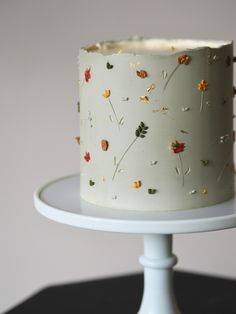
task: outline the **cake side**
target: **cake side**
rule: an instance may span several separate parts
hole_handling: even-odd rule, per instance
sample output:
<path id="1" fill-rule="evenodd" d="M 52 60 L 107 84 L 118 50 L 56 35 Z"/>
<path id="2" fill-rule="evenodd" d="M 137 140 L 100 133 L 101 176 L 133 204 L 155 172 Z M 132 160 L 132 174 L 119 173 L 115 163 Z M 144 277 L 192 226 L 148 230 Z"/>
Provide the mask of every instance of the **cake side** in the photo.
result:
<path id="1" fill-rule="evenodd" d="M 80 78 L 81 174 L 81 197 L 87 201 L 101 206 L 135 210 L 166 210 L 189 209 L 213 205 L 231 198 L 234 192 L 233 145 L 234 140 L 233 123 L 233 90 L 232 43 L 218 48 L 193 49 L 165 55 L 142 55 L 130 53 L 105 55 L 81 50 L 79 57 Z"/>

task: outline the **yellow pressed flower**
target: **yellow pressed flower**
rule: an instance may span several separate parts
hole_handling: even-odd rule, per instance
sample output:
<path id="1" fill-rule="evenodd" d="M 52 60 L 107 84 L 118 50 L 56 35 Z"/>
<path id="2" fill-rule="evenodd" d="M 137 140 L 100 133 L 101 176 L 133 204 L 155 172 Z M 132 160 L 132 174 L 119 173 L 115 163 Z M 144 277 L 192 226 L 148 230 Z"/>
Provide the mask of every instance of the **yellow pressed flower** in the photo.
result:
<path id="1" fill-rule="evenodd" d="M 135 182 L 134 180 L 133 187 L 137 189 L 141 187 L 142 184 L 140 180 L 136 180 Z"/>
<path id="2" fill-rule="evenodd" d="M 102 94 L 105 98 L 109 98 L 111 94 L 111 91 L 109 89 L 105 89 L 107 90 L 104 90 L 103 94 Z"/>
<path id="3" fill-rule="evenodd" d="M 149 102 L 149 98 L 146 94 L 145 96 L 140 96 L 140 101 L 142 101 L 146 103 Z"/>

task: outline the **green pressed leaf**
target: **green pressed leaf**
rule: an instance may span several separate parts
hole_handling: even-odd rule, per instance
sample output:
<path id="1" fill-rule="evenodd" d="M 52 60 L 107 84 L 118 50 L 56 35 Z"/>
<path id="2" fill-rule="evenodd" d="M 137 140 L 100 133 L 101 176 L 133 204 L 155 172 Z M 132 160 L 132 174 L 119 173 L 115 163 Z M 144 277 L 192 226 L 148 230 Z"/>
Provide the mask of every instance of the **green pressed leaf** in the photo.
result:
<path id="1" fill-rule="evenodd" d="M 136 130 L 135 134 L 138 138 L 140 135 L 140 134 L 139 130 Z"/>
<path id="2" fill-rule="evenodd" d="M 149 194 L 154 194 L 158 191 L 155 189 L 149 188 L 148 191 Z"/>
<path id="3" fill-rule="evenodd" d="M 89 184 L 90 186 L 94 186 L 95 184 L 95 182 L 91 180 L 89 180 Z"/>
<path id="4" fill-rule="evenodd" d="M 106 65 L 107 69 L 112 69 L 114 66 L 108 62 L 107 63 Z"/>

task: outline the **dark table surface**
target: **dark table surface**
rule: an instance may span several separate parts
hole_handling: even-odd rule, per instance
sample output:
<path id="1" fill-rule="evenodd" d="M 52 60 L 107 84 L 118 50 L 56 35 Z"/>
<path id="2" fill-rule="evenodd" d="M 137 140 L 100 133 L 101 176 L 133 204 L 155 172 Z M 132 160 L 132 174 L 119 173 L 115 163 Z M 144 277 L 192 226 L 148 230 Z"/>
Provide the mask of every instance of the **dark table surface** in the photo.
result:
<path id="1" fill-rule="evenodd" d="M 4 314 L 136 314 L 139 308 L 142 296 L 143 286 L 143 274 L 130 275 L 99 280 L 48 287 L 44 289 L 10 311 Z M 182 314 L 236 314 L 236 281 L 181 272 L 174 272 L 174 284 L 177 301 Z"/>

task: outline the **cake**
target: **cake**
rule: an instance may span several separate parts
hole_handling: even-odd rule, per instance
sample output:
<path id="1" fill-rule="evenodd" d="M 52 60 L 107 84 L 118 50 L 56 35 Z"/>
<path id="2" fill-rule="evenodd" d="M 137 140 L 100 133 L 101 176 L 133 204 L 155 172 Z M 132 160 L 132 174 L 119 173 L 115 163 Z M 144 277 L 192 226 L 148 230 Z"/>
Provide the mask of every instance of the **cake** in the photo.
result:
<path id="1" fill-rule="evenodd" d="M 233 41 L 173 39 L 148 39 L 135 37 L 127 40 L 103 42 L 80 49 L 79 56 L 80 86 L 80 190 L 81 198 L 98 206 L 127 210 L 151 210 L 158 211 L 191 209 L 213 205 L 231 199 L 234 194 L 234 175 L 233 152 L 234 135 L 233 126 L 233 98 L 235 90 L 233 86 Z"/>

